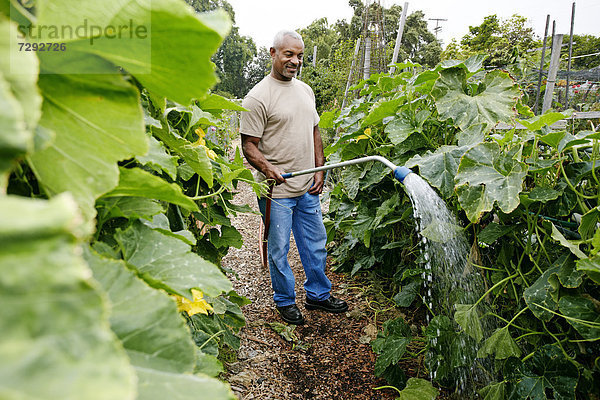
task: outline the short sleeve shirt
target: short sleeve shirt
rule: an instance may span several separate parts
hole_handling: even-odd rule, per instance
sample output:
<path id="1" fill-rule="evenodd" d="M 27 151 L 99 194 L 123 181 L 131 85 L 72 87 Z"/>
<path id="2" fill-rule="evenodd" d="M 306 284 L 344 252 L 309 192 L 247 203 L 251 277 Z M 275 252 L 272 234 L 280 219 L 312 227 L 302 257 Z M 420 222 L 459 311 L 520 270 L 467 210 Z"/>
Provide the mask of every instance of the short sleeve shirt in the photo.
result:
<path id="1" fill-rule="evenodd" d="M 308 85 L 296 79 L 288 81 L 280 81 L 268 75 L 249 92 L 243 101 L 242 106 L 249 112 L 242 112 L 240 130 L 242 134 L 260 138 L 258 148 L 267 160 L 280 169 L 282 173 L 302 170 L 315 167 L 314 140 L 314 127 L 319 123 L 319 117 L 316 110 L 314 93 Z M 283 198 L 300 196 L 307 192 L 313 181 L 312 173 L 295 177 L 288 178 L 284 184 L 274 186 L 273 198 Z M 259 171 L 256 175 L 257 180 L 261 181 L 266 178 Z"/>

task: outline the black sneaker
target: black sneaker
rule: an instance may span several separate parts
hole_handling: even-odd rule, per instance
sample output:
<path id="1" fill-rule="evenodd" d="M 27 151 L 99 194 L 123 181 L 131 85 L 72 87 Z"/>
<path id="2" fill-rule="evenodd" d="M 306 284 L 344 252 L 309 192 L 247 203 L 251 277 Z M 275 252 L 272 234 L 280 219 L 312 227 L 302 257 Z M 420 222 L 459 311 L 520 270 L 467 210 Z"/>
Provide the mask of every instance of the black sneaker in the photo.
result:
<path id="1" fill-rule="evenodd" d="M 338 299 L 332 296 L 327 299 L 322 301 L 317 301 L 306 298 L 305 308 L 308 310 L 320 310 L 332 313 L 342 313 L 348 310 L 348 305 L 344 300 Z"/>
<path id="2" fill-rule="evenodd" d="M 304 325 L 304 319 L 299 309 L 296 304 L 292 304 L 292 305 L 280 307 L 275 307 L 281 316 L 284 321 L 290 324 L 299 325 Z"/>

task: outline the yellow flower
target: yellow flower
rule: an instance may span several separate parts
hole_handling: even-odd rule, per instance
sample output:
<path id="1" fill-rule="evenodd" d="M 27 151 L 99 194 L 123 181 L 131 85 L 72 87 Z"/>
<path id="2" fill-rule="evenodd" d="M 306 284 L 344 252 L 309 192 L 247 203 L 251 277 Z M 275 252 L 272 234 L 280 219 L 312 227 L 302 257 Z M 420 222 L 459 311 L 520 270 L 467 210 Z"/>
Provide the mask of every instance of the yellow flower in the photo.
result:
<path id="1" fill-rule="evenodd" d="M 195 132 L 198 136 L 199 138 L 203 138 L 205 137 L 205 133 L 201 128 L 197 128 L 195 131 Z"/>
<path id="2" fill-rule="evenodd" d="M 213 150 L 206 147 L 205 148 L 205 149 L 207 156 L 208 157 L 213 160 L 215 160 L 217 156 L 217 155 Z"/>
<path id="3" fill-rule="evenodd" d="M 364 139 L 369 139 L 371 136 L 371 128 L 367 128 L 366 130 L 365 128 L 364 134 L 360 135 L 361 136 L 356 137 L 355 141 L 357 142 Z"/>
<path id="4" fill-rule="evenodd" d="M 213 311 L 212 306 L 203 299 L 203 293 L 199 290 L 191 289 L 193 301 L 188 300 L 188 299 L 181 296 L 174 295 L 177 305 L 178 311 L 184 311 L 190 316 L 200 313 L 207 315 L 209 311 Z"/>
<path id="5" fill-rule="evenodd" d="M 194 145 L 199 146 L 206 146 L 206 143 L 204 138 L 206 134 L 205 133 L 201 128 L 197 128 L 195 131 L 195 132 L 198 136 L 198 140 L 194 143 Z"/>

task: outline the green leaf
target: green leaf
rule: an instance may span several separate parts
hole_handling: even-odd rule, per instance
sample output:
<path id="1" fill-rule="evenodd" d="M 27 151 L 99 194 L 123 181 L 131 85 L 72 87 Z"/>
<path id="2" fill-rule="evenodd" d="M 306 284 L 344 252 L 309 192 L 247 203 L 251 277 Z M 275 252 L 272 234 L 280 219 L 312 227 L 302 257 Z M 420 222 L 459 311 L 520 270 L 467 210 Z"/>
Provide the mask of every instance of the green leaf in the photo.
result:
<path id="1" fill-rule="evenodd" d="M 455 180 L 460 204 L 465 210 L 471 222 L 477 222 L 483 213 L 492 210 L 493 204 L 497 204 L 504 213 L 511 213 L 519 204 L 519 194 L 522 189 L 523 180 L 527 174 L 527 165 L 520 161 L 519 156 L 509 153 L 505 154 L 501 150 L 499 145 L 495 143 L 482 143 L 472 148 L 465 153 L 461 160 Z"/>
<path id="2" fill-rule="evenodd" d="M 242 237 L 235 227 L 229 226 L 221 226 L 220 231 L 216 229 L 211 229 L 210 234 L 210 239 L 211 243 L 217 247 L 234 247 L 240 249 L 243 245 Z"/>
<path id="3" fill-rule="evenodd" d="M 463 61 L 457 60 L 445 60 L 440 63 L 439 67 L 436 68 L 436 70 L 440 70 L 445 69 L 456 67 L 460 67 L 471 73 L 475 73 L 483 68 L 483 63 L 488 56 L 484 54 L 476 54 Z"/>
<path id="4" fill-rule="evenodd" d="M 41 114 L 41 98 L 36 85 L 38 73 L 38 62 L 34 52 L 18 51 L 17 38 L 17 26 L 0 15 L 0 65 L 0 191 L 5 185 L 3 175 L 7 175 L 11 168 L 14 159 L 22 157 L 29 151 L 33 149 L 34 130 Z"/>
<path id="5" fill-rule="evenodd" d="M 525 362 L 520 368 L 516 368 L 521 374 L 516 382 L 514 382 L 515 387 L 512 398 L 539 400 L 544 400 L 548 398 L 547 393 L 554 399 L 575 399 L 575 391 L 579 377 L 579 373 L 577 368 L 571 360 L 567 359 L 561 350 L 555 346 L 550 345 L 546 345 L 537 350 L 532 357 Z"/>
<path id="6" fill-rule="evenodd" d="M 152 136 L 148 134 L 149 144 L 149 151 L 147 155 L 139 156 L 136 157 L 139 162 L 143 165 L 149 166 L 158 173 L 165 172 L 175 181 L 177 177 L 178 158 L 167 153 L 164 145 Z"/>
<path id="7" fill-rule="evenodd" d="M 164 208 L 156 200 L 136 197 L 110 197 L 112 198 L 101 197 L 97 202 L 97 206 L 100 219 L 104 218 L 105 219 L 121 217 L 129 219 L 142 219 L 151 220 L 156 215 L 164 212 Z"/>
<path id="8" fill-rule="evenodd" d="M 540 137 L 540 140 L 544 143 L 554 148 L 554 149 L 558 149 L 559 145 L 563 140 L 566 134 L 567 133 L 563 131 L 560 131 L 556 132 L 551 132 L 545 135 Z"/>
<path id="9" fill-rule="evenodd" d="M 393 298 L 394 301 L 398 307 L 409 307 L 415 299 L 418 293 L 421 286 L 422 282 L 418 280 L 415 280 L 403 286 L 400 292 L 396 294 Z"/>
<path id="10" fill-rule="evenodd" d="M 518 120 L 518 122 L 525 126 L 528 129 L 532 131 L 536 131 L 541 129 L 545 126 L 550 126 L 556 122 L 567 117 L 561 113 L 555 112 L 547 112 L 547 113 L 540 115 L 534 117 L 526 120 Z"/>
<path id="11" fill-rule="evenodd" d="M 549 201 L 558 199 L 562 192 L 560 192 L 548 187 L 536 186 L 529 194 L 529 200 L 534 201 L 539 201 L 543 203 L 547 203 Z"/>
<path id="12" fill-rule="evenodd" d="M 139 154 L 145 154 L 148 148 L 138 94 L 136 90 L 120 76 L 106 75 L 70 75 L 46 74 L 40 76 L 39 85 L 44 96 L 43 113 L 39 124 L 44 128 L 57 133 L 54 142 L 44 149 L 36 152 L 30 158 L 31 166 L 42 185 L 51 196 L 66 191 L 71 192 L 80 206 L 86 220 L 91 220 L 95 214 L 94 203 L 99 196 L 114 188 L 118 182 L 118 173 L 117 162 Z"/>
<path id="13" fill-rule="evenodd" d="M 483 396 L 483 400 L 506 400 L 506 382 L 500 382 L 493 384 L 489 385 L 479 390 L 479 395 Z"/>
<path id="14" fill-rule="evenodd" d="M 108 327 L 107 314 L 109 308 L 95 282 L 90 280 L 90 271 L 80 254 L 81 218 L 77 211 L 77 206 L 71 196 L 61 195 L 47 201 L 8 196 L 0 197 L 0 304 L 0 382 L 0 398 L 9 400 L 26 399 L 91 399 L 96 400 L 133 399 L 135 395 L 135 376 L 123 348 Z"/>
<path id="15" fill-rule="evenodd" d="M 298 338 L 294 331 L 295 331 L 296 325 L 288 325 L 277 322 L 272 322 L 268 325 L 284 339 L 289 342 L 297 342 Z"/>
<path id="16" fill-rule="evenodd" d="M 454 316 L 455 321 L 460 325 L 467 334 L 473 338 L 478 342 L 483 339 L 483 330 L 476 305 L 468 304 L 455 304 L 455 308 L 456 310 Z"/>
<path id="17" fill-rule="evenodd" d="M 600 314 L 593 301 L 587 298 L 579 296 L 563 296 L 559 301 L 559 310 L 566 318 L 567 322 L 575 328 L 583 338 L 590 340 L 596 340 L 600 339 Z"/>
<path id="18" fill-rule="evenodd" d="M 476 356 L 476 352 L 477 344 L 475 340 L 463 332 L 456 332 L 453 322 L 446 315 L 438 315 L 432 319 L 425 332 L 427 337 L 427 351 L 425 355 L 425 364 L 429 370 L 435 376 L 434 380 L 444 385 L 452 385 L 455 381 L 454 377 L 461 372 L 470 371 Z"/>
<path id="19" fill-rule="evenodd" d="M 587 240 L 593 236 L 597 229 L 597 225 L 600 220 L 600 206 L 597 206 L 586 213 L 582 216 L 580 224 L 578 230 L 583 240 Z"/>
<path id="20" fill-rule="evenodd" d="M 564 254 L 555 263 L 555 265 L 560 265 L 560 269 L 557 276 L 562 286 L 566 288 L 576 288 L 580 286 L 583 281 L 584 273 L 576 269 L 576 264 L 572 258 L 569 254 Z"/>
<path id="21" fill-rule="evenodd" d="M 424 156 L 418 155 L 411 158 L 405 165 L 409 168 L 419 165 L 419 175 L 426 179 L 430 184 L 439 189 L 445 199 L 450 197 L 454 191 L 454 180 L 458 170 L 461 158 L 467 150 L 467 147 L 447 146 L 441 146 L 433 152 L 429 151 Z"/>
<path id="22" fill-rule="evenodd" d="M 495 359 L 505 359 L 509 357 L 521 357 L 521 351 L 509 333 L 508 326 L 506 326 L 497 330 L 488 338 L 484 341 L 477 354 L 477 358 L 484 358 L 488 355 L 495 354 Z"/>
<path id="23" fill-rule="evenodd" d="M 577 244 L 573 243 L 565 238 L 556 227 L 553 223 L 549 222 L 552 226 L 552 232 L 551 236 L 554 240 L 558 241 L 561 245 L 567 248 L 576 256 L 580 259 L 584 259 L 588 257 L 582 252 Z"/>
<path id="24" fill-rule="evenodd" d="M 520 92 L 508 73 L 498 70 L 487 73 L 482 83 L 485 89 L 478 93 L 468 93 L 465 88 L 467 87 L 467 73 L 463 68 L 456 67 L 440 71 L 440 77 L 435 83 L 432 93 L 436 101 L 436 106 L 441 119 L 452 118 L 455 125 L 463 130 L 473 125 L 483 123 L 493 125 L 500 121 L 508 123 L 514 116 L 514 110 Z"/>
<path id="25" fill-rule="evenodd" d="M 490 222 L 478 235 L 478 240 L 489 245 L 495 242 L 496 240 L 505 235 L 514 229 L 512 226 L 500 225 L 494 222 Z"/>
<path id="26" fill-rule="evenodd" d="M 529 308 L 537 318 L 547 322 L 555 315 L 544 309 L 548 309 L 554 311 L 558 306 L 553 296 L 559 289 L 558 283 L 551 279 L 553 275 L 557 273 L 561 268 L 558 266 L 553 266 L 547 270 L 529 287 L 523 292 L 523 297 Z"/>
<path id="27" fill-rule="evenodd" d="M 78 27 L 84 24 L 100 27 L 103 31 L 91 44 L 89 39 L 67 38 L 60 38 L 59 42 L 65 42 L 71 53 L 86 55 L 90 58 L 99 56 L 135 74 L 137 79 L 153 94 L 168 98 L 180 104 L 189 104 L 193 98 L 202 98 L 207 90 L 217 81 L 210 58 L 228 32 L 231 25 L 226 13 L 222 10 L 213 13 L 197 14 L 182 2 L 175 0 L 156 0 L 96 2 L 87 2 L 83 4 L 76 0 L 63 0 L 60 7 L 53 6 L 53 1 L 40 0 L 36 2 L 38 20 L 37 25 Z M 112 38 L 106 34 L 106 28 L 110 26 L 117 27 L 131 24 L 137 29 L 144 29 L 145 33 L 137 35 L 123 35 L 122 39 Z M 56 56 L 60 71 L 72 67 L 66 63 L 71 60 L 63 54 Z M 186 79 L 172 79 L 176 76 L 186 76 Z M 83 73 L 87 70 L 72 72 Z M 188 51 L 180 51 L 183 47 Z"/>
<path id="28" fill-rule="evenodd" d="M 248 111 L 243 107 L 235 102 L 227 99 L 219 95 L 211 93 L 206 96 L 198 101 L 199 108 L 205 111 L 216 111 L 225 110 L 244 111 Z"/>
<path id="29" fill-rule="evenodd" d="M 181 156 L 190 168 L 201 177 L 211 188 L 213 185 L 212 166 L 204 148 L 193 144 L 186 140 L 169 131 L 168 124 L 164 121 L 161 129 L 154 127 L 151 128 L 152 133 L 163 142 L 172 150 Z"/>
<path id="30" fill-rule="evenodd" d="M 383 331 L 378 333 L 377 338 L 371 342 L 372 350 L 379 355 L 376 361 L 374 371 L 376 376 L 381 376 L 389 366 L 396 364 L 404 354 L 406 350 L 406 346 L 410 343 L 411 337 L 411 333 L 410 328 L 402 318 L 396 318 L 398 319 L 388 320 L 383 324 Z"/>
<path id="31" fill-rule="evenodd" d="M 223 364 L 218 360 L 215 356 L 198 351 L 197 354 L 196 366 L 194 372 L 199 373 L 205 374 L 212 377 L 218 377 L 224 370 Z"/>
<path id="32" fill-rule="evenodd" d="M 392 116 L 395 114 L 401 104 L 406 101 L 405 97 L 398 98 L 389 100 L 382 99 L 378 101 L 373 105 L 368 114 L 363 120 L 361 124 L 364 127 L 375 124 L 387 117 Z"/>
<path id="33" fill-rule="evenodd" d="M 432 384 L 428 381 L 424 379 L 416 378 L 409 378 L 407 382 L 406 386 L 403 390 L 399 392 L 399 396 L 395 400 L 432 400 L 436 399 L 439 393 L 438 389 L 434 388 Z"/>
<path id="34" fill-rule="evenodd" d="M 166 399 L 189 400 L 194 400 L 200 397 L 213 400 L 236 400 L 237 397 L 233 394 L 226 384 L 208 376 L 199 374 L 195 375 L 189 374 L 177 374 L 138 367 L 136 370 L 138 377 L 138 398 L 146 400 L 162 400 Z"/>
<path id="35" fill-rule="evenodd" d="M 174 183 L 169 183 L 161 178 L 139 168 L 129 168 L 119 167 L 120 176 L 118 186 L 108 193 L 104 194 L 105 198 L 125 196 L 140 197 L 164 201 L 181 206 L 192 211 L 199 211 L 197 204 L 190 198 L 184 195 L 180 186 Z"/>
<path id="36" fill-rule="evenodd" d="M 112 305 L 109 321 L 112 329 L 121 340 L 134 366 L 161 371 L 176 373 L 192 372 L 195 365 L 195 345 L 191 339 L 185 322 L 178 312 L 175 302 L 166 293 L 151 288 L 128 269 L 123 261 L 105 258 L 86 248 L 84 255 L 93 272 L 94 276 L 100 283 L 107 294 Z"/>
<path id="37" fill-rule="evenodd" d="M 584 259 L 577 260 L 576 265 L 577 263 L 577 271 L 584 271 L 588 277 L 598 284 L 600 284 L 600 256 L 596 255 L 596 256 Z"/>
<path id="38" fill-rule="evenodd" d="M 384 130 L 390 140 L 394 145 L 398 145 L 405 141 L 413 132 L 417 131 L 417 127 L 413 125 L 411 120 L 404 114 L 397 117 L 387 124 L 385 130 Z"/>
<path id="39" fill-rule="evenodd" d="M 190 290 L 195 287 L 213 298 L 223 292 L 231 291 L 231 284 L 217 266 L 208 262 L 191 252 L 190 246 L 178 239 L 167 236 L 137 222 L 124 231 L 120 231 L 114 236 L 122 250 L 125 261 L 138 272 L 139 276 L 153 287 L 164 289 L 168 292 L 192 299 Z"/>

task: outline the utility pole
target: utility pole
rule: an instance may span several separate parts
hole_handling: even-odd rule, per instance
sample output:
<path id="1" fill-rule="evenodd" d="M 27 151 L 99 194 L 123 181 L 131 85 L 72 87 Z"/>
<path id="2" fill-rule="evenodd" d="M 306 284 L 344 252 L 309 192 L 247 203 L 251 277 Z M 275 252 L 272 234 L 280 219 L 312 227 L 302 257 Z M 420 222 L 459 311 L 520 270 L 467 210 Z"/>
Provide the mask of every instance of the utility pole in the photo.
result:
<path id="1" fill-rule="evenodd" d="M 435 18 L 428 18 L 428 20 L 436 21 L 436 25 L 433 29 L 435 33 L 436 37 L 436 41 L 437 40 L 438 34 L 442 29 L 442 27 L 438 25 L 440 21 L 448 21 L 447 19 Z"/>

